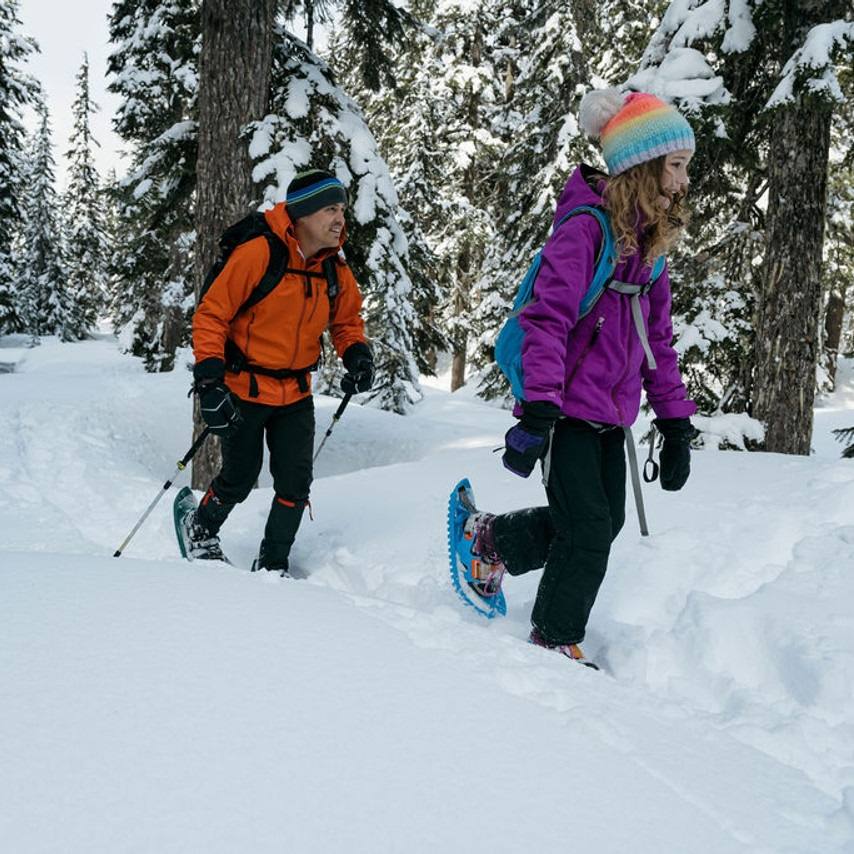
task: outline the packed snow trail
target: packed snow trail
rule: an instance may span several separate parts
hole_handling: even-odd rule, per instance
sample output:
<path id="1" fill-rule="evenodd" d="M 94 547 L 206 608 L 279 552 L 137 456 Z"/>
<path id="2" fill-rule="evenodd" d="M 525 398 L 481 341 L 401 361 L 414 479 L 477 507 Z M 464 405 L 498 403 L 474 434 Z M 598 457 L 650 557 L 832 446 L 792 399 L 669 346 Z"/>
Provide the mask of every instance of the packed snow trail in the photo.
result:
<path id="1" fill-rule="evenodd" d="M 447 492 L 460 476 L 469 475 L 485 510 L 499 511 L 542 502 L 542 486 L 507 474 L 493 453 L 510 419 L 502 410 L 434 390 L 408 419 L 351 405 L 323 452 L 312 496 L 316 519 L 303 525 L 292 557 L 304 580 L 284 581 L 217 564 L 188 564 L 176 558 L 169 493 L 118 561 L 109 557 L 189 445 L 188 373 L 148 376 L 109 339 L 23 350 L 0 338 L 0 361 L 17 361 L 16 373 L 0 376 L 0 832 L 15 851 L 502 851 L 537 850 L 751 852 L 854 851 L 854 618 L 854 463 L 839 461 L 832 439 L 812 459 L 706 451 L 694 455 L 692 479 L 678 496 L 646 488 L 652 537 L 640 538 L 631 506 L 584 647 L 609 673 L 596 674 L 524 642 L 539 574 L 507 579 L 508 617 L 490 623 L 460 606 L 448 582 L 444 534 Z M 265 480 L 223 529 L 225 550 L 240 567 L 251 564 L 272 494 Z M 818 412 L 817 437 L 852 420 L 847 403 Z M 319 398 L 317 422 L 322 434 L 337 402 Z"/>

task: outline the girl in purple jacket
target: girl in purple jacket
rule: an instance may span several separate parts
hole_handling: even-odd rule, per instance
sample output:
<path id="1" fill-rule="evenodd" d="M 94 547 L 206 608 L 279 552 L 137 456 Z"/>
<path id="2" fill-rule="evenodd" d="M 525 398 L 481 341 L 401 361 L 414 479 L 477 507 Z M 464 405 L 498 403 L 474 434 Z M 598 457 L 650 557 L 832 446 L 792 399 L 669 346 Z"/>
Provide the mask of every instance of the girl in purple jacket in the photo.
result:
<path id="1" fill-rule="evenodd" d="M 691 415 L 697 410 L 681 379 L 672 343 L 671 296 L 667 268 L 638 299 L 608 288 L 585 317 L 579 318 L 579 306 L 592 279 L 602 239 L 601 226 L 591 214 L 576 214 L 557 226 L 566 213 L 582 204 L 606 209 L 620 254 L 613 281 L 640 285 L 650 281 L 654 260 L 675 245 L 687 219 L 682 203 L 688 184 L 687 168 L 695 147 L 692 129 L 680 112 L 650 94 L 604 90 L 589 92 L 582 100 L 579 119 L 583 132 L 600 140 L 608 175 L 582 165 L 572 174 L 558 202 L 553 232 L 544 249 L 531 303 L 522 310 L 524 398 L 515 412 L 520 421 L 506 434 L 503 464 L 515 474 L 526 478 L 542 458 L 548 505 L 500 515 L 473 513 L 466 522 L 475 552 L 489 569 L 482 582 L 473 582 L 477 594 L 488 599 L 497 594 L 505 568 L 513 576 L 544 566 L 532 617 L 531 642 L 587 664 L 580 649 L 591 610 L 606 571 L 610 546 L 624 523 L 626 490 L 625 429 L 637 418 L 643 388 L 656 415 L 655 423 L 664 438 L 660 459 L 661 483 L 666 490 L 681 490 L 690 472 Z"/>

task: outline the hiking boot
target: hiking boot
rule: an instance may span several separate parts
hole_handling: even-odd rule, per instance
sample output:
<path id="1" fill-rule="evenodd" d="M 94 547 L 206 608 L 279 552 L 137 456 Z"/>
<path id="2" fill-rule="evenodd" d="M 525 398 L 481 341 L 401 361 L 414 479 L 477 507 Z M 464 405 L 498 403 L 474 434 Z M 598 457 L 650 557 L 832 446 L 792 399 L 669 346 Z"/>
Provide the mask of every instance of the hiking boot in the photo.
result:
<path id="1" fill-rule="evenodd" d="M 266 565 L 261 563 L 261 557 L 256 557 L 253 561 L 251 569 L 252 572 L 256 572 L 263 569 L 269 572 L 276 572 L 283 578 L 292 578 L 289 572 L 289 561 L 284 561 L 283 563 Z"/>
<path id="2" fill-rule="evenodd" d="M 468 516 L 464 524 L 463 531 L 464 539 L 472 541 L 470 575 L 469 585 L 482 597 L 491 597 L 499 594 L 506 567 L 495 549 L 493 526 L 495 515 L 476 511 Z"/>
<path id="3" fill-rule="evenodd" d="M 585 657 L 580 645 L 574 643 L 568 644 L 555 644 L 548 641 L 544 638 L 535 626 L 531 631 L 529 638 L 529 643 L 547 649 L 555 651 L 583 665 L 595 670 L 600 670 L 597 665 Z"/>
<path id="4" fill-rule="evenodd" d="M 291 578 L 289 571 L 289 561 L 287 557 L 278 556 L 271 554 L 266 546 L 266 541 L 262 541 L 259 550 L 259 555 L 253 560 L 251 571 L 256 572 L 263 569 L 269 572 L 276 572 L 283 578 Z"/>
<path id="5" fill-rule="evenodd" d="M 185 551 L 186 558 L 190 560 L 217 560 L 230 563 L 222 550 L 219 536 L 209 531 L 204 525 L 198 521 L 198 510 L 191 510 L 180 520 L 179 532 Z"/>

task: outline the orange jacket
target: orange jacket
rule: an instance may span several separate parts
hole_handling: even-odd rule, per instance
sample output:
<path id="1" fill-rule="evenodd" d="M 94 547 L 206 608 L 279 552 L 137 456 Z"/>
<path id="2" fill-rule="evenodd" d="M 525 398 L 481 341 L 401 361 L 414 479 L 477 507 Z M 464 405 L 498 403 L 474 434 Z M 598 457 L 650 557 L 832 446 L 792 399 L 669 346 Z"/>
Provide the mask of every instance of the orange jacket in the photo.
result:
<path id="1" fill-rule="evenodd" d="M 224 359 L 225 342 L 229 338 L 241 349 L 248 362 L 274 369 L 301 369 L 312 365 L 320 358 L 320 337 L 328 325 L 333 344 L 340 357 L 352 343 L 365 342 L 364 324 L 360 314 L 362 299 L 357 283 L 349 267 L 342 260 L 338 267 L 339 290 L 332 322 L 325 278 L 307 277 L 287 272 L 273 291 L 249 310 L 234 317 L 266 271 L 270 253 L 266 238 L 257 237 L 237 247 L 195 311 L 192 327 L 194 357 L 197 364 L 208 358 Z M 300 390 L 298 380 L 292 377 L 281 379 L 255 374 L 259 395 L 250 397 L 250 373 L 226 372 L 226 384 L 233 393 L 244 400 L 278 406 L 290 404 L 307 396 L 312 392 Z M 265 212 L 268 225 L 286 244 L 289 252 L 288 268 L 321 272 L 321 261 L 339 250 L 325 250 L 307 262 L 303 256 L 284 202 Z"/>

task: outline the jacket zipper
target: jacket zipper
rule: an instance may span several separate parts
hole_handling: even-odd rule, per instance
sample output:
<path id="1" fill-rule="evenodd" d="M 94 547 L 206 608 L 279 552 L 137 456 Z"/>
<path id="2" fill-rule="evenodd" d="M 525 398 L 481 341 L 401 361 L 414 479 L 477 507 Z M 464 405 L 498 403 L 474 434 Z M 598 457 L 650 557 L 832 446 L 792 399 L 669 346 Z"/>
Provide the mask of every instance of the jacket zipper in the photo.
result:
<path id="1" fill-rule="evenodd" d="M 296 361 L 296 357 L 299 353 L 300 339 L 300 332 L 305 316 L 308 299 L 312 294 L 311 279 L 306 274 L 305 278 L 304 299 L 300 317 L 296 328 L 295 337 L 295 350 L 290 364 L 287 368 L 293 369 Z"/>
<path id="2" fill-rule="evenodd" d="M 612 388 L 611 395 L 612 402 L 615 408 L 620 424 L 624 424 L 624 418 L 622 410 L 617 400 L 617 393 L 619 388 L 627 377 L 628 371 L 628 360 L 632 343 L 632 333 L 634 330 L 633 323 L 629 328 L 629 335 L 625 351 L 626 355 L 626 363 L 618 381 Z"/>
<path id="3" fill-rule="evenodd" d="M 587 356 L 597 340 L 605 321 L 605 316 L 600 316 L 597 321 L 589 339 L 572 369 L 567 379 L 565 387 L 568 390 L 575 376 L 585 360 Z"/>
<path id="4" fill-rule="evenodd" d="M 318 288 L 314 289 L 312 300 L 312 306 L 311 311 L 308 317 L 309 323 L 313 318 L 315 313 L 319 302 L 320 302 L 320 285 Z"/>

